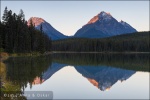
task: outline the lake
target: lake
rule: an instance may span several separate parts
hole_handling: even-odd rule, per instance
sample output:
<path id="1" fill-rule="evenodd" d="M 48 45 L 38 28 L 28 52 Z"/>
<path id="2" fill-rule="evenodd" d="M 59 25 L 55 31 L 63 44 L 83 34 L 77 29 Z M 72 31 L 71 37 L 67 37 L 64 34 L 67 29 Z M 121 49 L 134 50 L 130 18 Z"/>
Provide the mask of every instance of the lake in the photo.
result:
<path id="1" fill-rule="evenodd" d="M 40 91 L 51 92 L 52 98 L 55 99 L 149 99 L 149 59 L 149 54 L 112 54 L 90 53 L 58 53 L 50 55 L 35 57 L 12 57 L 4 61 L 5 67 L 4 65 L 5 71 L 3 74 L 3 91 L 10 91 L 14 93 L 22 93 L 24 96 L 19 98 L 30 99 L 32 98 L 28 96 L 29 92 L 33 93 L 36 91 Z"/>

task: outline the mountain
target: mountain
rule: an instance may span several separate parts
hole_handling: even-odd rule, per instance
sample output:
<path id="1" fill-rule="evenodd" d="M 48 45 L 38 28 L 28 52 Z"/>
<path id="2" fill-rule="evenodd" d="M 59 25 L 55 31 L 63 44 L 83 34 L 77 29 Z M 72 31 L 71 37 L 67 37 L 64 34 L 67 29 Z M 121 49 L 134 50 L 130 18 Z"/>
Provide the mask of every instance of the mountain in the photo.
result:
<path id="1" fill-rule="evenodd" d="M 30 25 L 30 21 L 32 20 L 32 22 L 35 26 L 36 29 L 40 30 L 40 26 L 42 25 L 44 33 L 46 34 L 53 40 L 63 39 L 67 37 L 61 33 L 54 28 L 47 22 L 43 19 L 38 17 L 31 17 L 28 21 L 28 23 L 26 24 Z"/>
<path id="2" fill-rule="evenodd" d="M 119 22 L 114 18 L 112 16 L 110 13 L 107 13 L 103 11 L 101 12 L 97 15 L 92 18 L 89 22 L 76 32 L 74 36 L 77 37 L 95 38 L 100 38 L 113 36 L 118 35 L 130 33 L 137 32 L 136 29 L 135 29 L 127 23 L 123 21 Z"/>

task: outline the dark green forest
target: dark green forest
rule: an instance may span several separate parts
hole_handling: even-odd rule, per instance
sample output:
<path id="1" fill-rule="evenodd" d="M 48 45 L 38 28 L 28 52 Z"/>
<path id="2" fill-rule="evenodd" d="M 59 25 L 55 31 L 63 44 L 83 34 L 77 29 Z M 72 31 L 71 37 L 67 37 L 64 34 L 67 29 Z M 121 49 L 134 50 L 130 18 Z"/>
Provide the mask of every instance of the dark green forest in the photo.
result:
<path id="1" fill-rule="evenodd" d="M 150 32 L 137 32 L 135 33 L 127 34 L 115 36 L 107 38 L 94 39 L 80 38 L 69 38 L 64 40 L 60 40 L 54 41 L 52 43 L 52 50 L 55 51 L 63 51 L 80 52 L 149 52 L 150 50 L 149 46 L 150 42 L 149 40 Z"/>
<path id="2" fill-rule="evenodd" d="M 52 50 L 51 49 L 51 40 L 48 36 L 43 33 L 42 27 L 41 25 L 40 31 L 36 29 L 35 28 L 33 23 L 32 22 L 31 20 L 30 25 L 30 26 L 27 25 L 27 21 L 25 20 L 25 16 L 23 10 L 20 10 L 19 14 L 14 13 L 10 10 L 6 9 L 8 8 L 6 7 L 3 14 L 2 19 L 2 21 L 0 21 L 0 47 L 1 51 L 7 52 L 10 53 L 24 53 L 39 52 L 41 53 Z"/>

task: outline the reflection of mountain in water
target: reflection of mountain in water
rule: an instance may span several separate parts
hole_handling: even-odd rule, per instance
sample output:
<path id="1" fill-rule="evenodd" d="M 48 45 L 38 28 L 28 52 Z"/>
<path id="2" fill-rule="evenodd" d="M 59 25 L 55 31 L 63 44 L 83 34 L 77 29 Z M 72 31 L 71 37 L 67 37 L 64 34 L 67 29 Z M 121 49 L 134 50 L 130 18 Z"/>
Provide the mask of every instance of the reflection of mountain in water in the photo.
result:
<path id="1" fill-rule="evenodd" d="M 127 79 L 132 76 L 135 72 L 135 71 L 120 69 L 121 68 L 116 68 L 104 66 L 94 67 L 96 66 L 75 66 L 75 69 L 81 74 L 89 80 L 92 84 L 98 88 L 103 91 L 109 88 L 118 81 L 123 81 Z M 51 67 L 49 67 L 47 71 L 43 73 L 42 78 L 42 82 L 43 82 L 50 78 L 51 76 L 64 67 L 68 65 L 64 64 L 53 63 Z M 37 81 L 39 80 L 35 80 L 35 82 Z"/>
<path id="2" fill-rule="evenodd" d="M 132 76 L 135 72 L 135 71 L 120 69 L 120 68 L 104 67 L 100 66 L 102 67 L 98 67 L 84 66 L 76 66 L 75 69 L 90 81 L 90 82 L 101 90 L 103 91 L 110 88 L 113 84 L 115 84 L 118 80 L 123 81 L 127 79 Z"/>
<path id="3" fill-rule="evenodd" d="M 43 73 L 42 78 L 42 79 L 47 80 L 48 79 L 55 73 L 65 66 L 67 65 L 65 64 L 52 63 L 51 67 L 49 67 L 47 71 Z"/>
<path id="4" fill-rule="evenodd" d="M 48 79 L 54 74 L 65 66 L 66 66 L 66 64 L 52 63 L 52 64 L 42 75 L 42 80 L 40 77 L 36 77 L 32 83 L 32 84 L 37 85 L 35 84 L 40 84 L 47 80 Z"/>
<path id="5" fill-rule="evenodd" d="M 30 88 L 32 88 L 32 84 L 40 84 L 47 80 L 48 79 L 58 71 L 62 68 L 69 65 L 73 66 L 77 66 L 74 68 L 85 77 L 93 84 L 102 90 L 105 90 L 109 88 L 119 80 L 122 81 L 127 79 L 137 71 L 145 71 L 149 72 L 149 54 L 94 54 L 85 54 L 75 53 L 71 54 L 69 53 L 67 54 L 57 54 L 49 55 L 34 57 L 12 57 L 8 59 L 4 62 L 6 65 L 6 75 L 5 79 L 18 86 L 24 89 L 27 85 L 28 83 L 30 84 Z M 134 70 L 135 71 L 130 71 L 130 70 Z"/>

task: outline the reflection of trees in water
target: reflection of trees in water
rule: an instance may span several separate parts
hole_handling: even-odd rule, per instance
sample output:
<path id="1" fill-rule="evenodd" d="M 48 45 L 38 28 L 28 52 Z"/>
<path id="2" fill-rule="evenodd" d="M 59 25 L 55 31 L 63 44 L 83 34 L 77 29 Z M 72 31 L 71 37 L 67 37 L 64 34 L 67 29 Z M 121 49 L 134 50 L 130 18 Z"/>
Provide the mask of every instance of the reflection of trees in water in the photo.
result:
<path id="1" fill-rule="evenodd" d="M 0 80 L 1 94 L 0 93 L 1 100 L 15 100 L 13 99 L 20 100 L 26 100 L 26 98 L 24 96 L 16 97 L 12 97 L 12 95 L 15 96 L 15 94 L 18 94 L 16 93 L 21 94 L 22 94 L 21 88 L 18 84 L 14 84 L 13 82 L 6 80 L 6 71 L 7 73 L 6 69 L 6 65 L 2 62 L 0 62 L 0 69 L 1 67 L 0 73 L 0 77 L 1 79 Z M 10 96 L 11 93 L 11 98 Z M 5 97 L 4 95 L 5 93 Z M 6 95 L 7 93 L 7 97 Z"/>
<path id="2" fill-rule="evenodd" d="M 28 82 L 30 85 L 30 87 L 32 87 L 32 83 L 35 78 L 35 77 L 39 76 L 41 80 L 42 74 L 45 70 L 46 71 L 51 64 L 51 57 L 50 55 L 48 56 L 31 57 L 21 57 L 9 58 L 9 59 L 5 61 L 6 67 L 7 72 L 6 70 L 5 72 L 6 76 L 5 81 L 5 83 L 3 91 L 4 92 L 8 91 L 9 92 L 14 91 L 22 93 L 23 92 L 25 87 L 27 87 Z"/>
<path id="3" fill-rule="evenodd" d="M 149 71 L 149 54 L 103 54 L 97 53 L 99 54 L 95 53 L 71 53 L 73 54 L 69 53 L 63 53 L 59 54 L 53 54 L 53 61 L 60 63 L 63 63 L 75 66 L 83 65 L 86 66 L 84 65 L 90 66 L 88 65 L 93 66 L 100 66 L 102 65 L 116 67 L 132 70 L 139 71 Z"/>
<path id="4" fill-rule="evenodd" d="M 34 78 L 38 76 L 39 77 L 43 77 L 41 76 L 44 71 L 46 71 L 51 64 L 51 56 L 40 56 L 38 57 L 19 57 L 11 58 L 6 61 L 5 62 L 7 66 L 7 78 L 6 76 L 7 80 L 9 80 L 15 82 L 16 84 L 20 84 L 22 87 L 26 87 L 26 85 L 28 82 L 31 83 L 33 82 Z M 32 87 L 32 84 L 31 85 Z"/>

